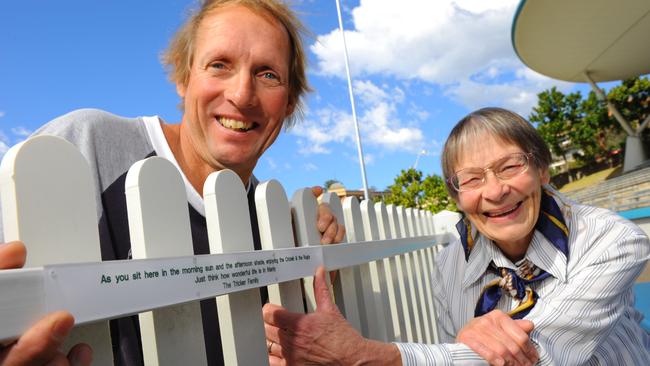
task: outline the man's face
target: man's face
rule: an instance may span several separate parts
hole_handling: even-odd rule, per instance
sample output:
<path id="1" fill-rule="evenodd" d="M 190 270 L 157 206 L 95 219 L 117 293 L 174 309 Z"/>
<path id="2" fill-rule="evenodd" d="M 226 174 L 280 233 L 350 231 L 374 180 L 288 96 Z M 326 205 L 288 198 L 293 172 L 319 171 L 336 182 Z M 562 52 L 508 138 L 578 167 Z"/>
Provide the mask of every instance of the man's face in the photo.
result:
<path id="1" fill-rule="evenodd" d="M 242 6 L 228 6 L 217 10 L 202 20 L 195 38 L 193 61 L 187 85 L 177 85 L 178 94 L 184 98 L 184 111 L 183 122 L 195 158 L 215 170 L 226 168 L 232 169 L 245 179 L 250 175 L 257 161 L 263 153 L 275 140 L 281 129 L 283 121 L 293 110 L 294 105 L 289 101 L 289 67 L 290 47 L 287 32 L 279 23 L 263 17 Z"/>

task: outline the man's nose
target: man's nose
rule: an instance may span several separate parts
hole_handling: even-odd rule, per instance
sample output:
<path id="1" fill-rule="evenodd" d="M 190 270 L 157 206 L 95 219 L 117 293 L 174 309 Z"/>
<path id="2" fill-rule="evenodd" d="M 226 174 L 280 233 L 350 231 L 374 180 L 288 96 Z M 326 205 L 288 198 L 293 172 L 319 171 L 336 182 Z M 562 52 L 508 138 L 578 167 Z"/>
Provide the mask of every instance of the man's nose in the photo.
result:
<path id="1" fill-rule="evenodd" d="M 231 77 L 229 81 L 225 95 L 226 99 L 237 108 L 244 109 L 252 107 L 256 104 L 257 100 L 255 89 L 255 80 L 249 72 L 242 70 Z"/>

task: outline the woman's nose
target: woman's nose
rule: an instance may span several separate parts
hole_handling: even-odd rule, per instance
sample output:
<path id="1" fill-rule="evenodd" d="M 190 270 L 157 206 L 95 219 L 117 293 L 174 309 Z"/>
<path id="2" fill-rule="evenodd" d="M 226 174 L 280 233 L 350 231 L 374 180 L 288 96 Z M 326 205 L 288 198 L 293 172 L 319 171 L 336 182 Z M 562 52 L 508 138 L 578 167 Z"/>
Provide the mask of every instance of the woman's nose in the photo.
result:
<path id="1" fill-rule="evenodd" d="M 488 199 L 494 201 L 499 201 L 506 194 L 508 190 L 506 184 L 498 178 L 492 170 L 488 170 L 485 174 L 485 181 L 483 189 L 483 196 Z"/>

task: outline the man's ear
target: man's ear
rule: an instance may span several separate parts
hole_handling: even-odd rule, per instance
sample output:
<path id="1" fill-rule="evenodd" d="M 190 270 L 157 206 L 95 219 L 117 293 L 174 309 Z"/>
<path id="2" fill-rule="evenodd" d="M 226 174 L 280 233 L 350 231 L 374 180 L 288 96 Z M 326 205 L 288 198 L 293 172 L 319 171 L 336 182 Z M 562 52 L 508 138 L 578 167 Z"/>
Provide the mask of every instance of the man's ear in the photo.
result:
<path id="1" fill-rule="evenodd" d="M 185 98 L 185 95 L 187 86 L 179 82 L 177 83 L 176 84 L 176 90 L 178 95 L 183 99 Z"/>
<path id="2" fill-rule="evenodd" d="M 296 105 L 297 101 L 290 97 L 288 102 L 285 115 L 285 119 L 291 116 L 295 110 Z"/>

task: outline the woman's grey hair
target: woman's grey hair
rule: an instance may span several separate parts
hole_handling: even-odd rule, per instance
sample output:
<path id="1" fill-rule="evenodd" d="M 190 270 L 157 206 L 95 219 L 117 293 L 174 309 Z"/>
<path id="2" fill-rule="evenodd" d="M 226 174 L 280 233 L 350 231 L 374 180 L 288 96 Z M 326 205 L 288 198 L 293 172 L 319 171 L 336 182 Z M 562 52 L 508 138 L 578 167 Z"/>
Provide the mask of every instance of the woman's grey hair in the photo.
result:
<path id="1" fill-rule="evenodd" d="M 460 120 L 452 130 L 445 144 L 442 157 L 442 169 L 446 181 L 455 174 L 456 167 L 460 160 L 464 151 L 471 149 L 473 144 L 480 144 L 487 134 L 498 140 L 516 145 L 523 151 L 533 155 L 532 164 L 539 169 L 547 169 L 552 161 L 550 150 L 547 145 L 532 125 L 520 115 L 505 109 L 493 107 L 489 107 L 474 111 Z M 447 189 L 450 195 L 455 199 L 458 194 L 447 182 Z"/>

